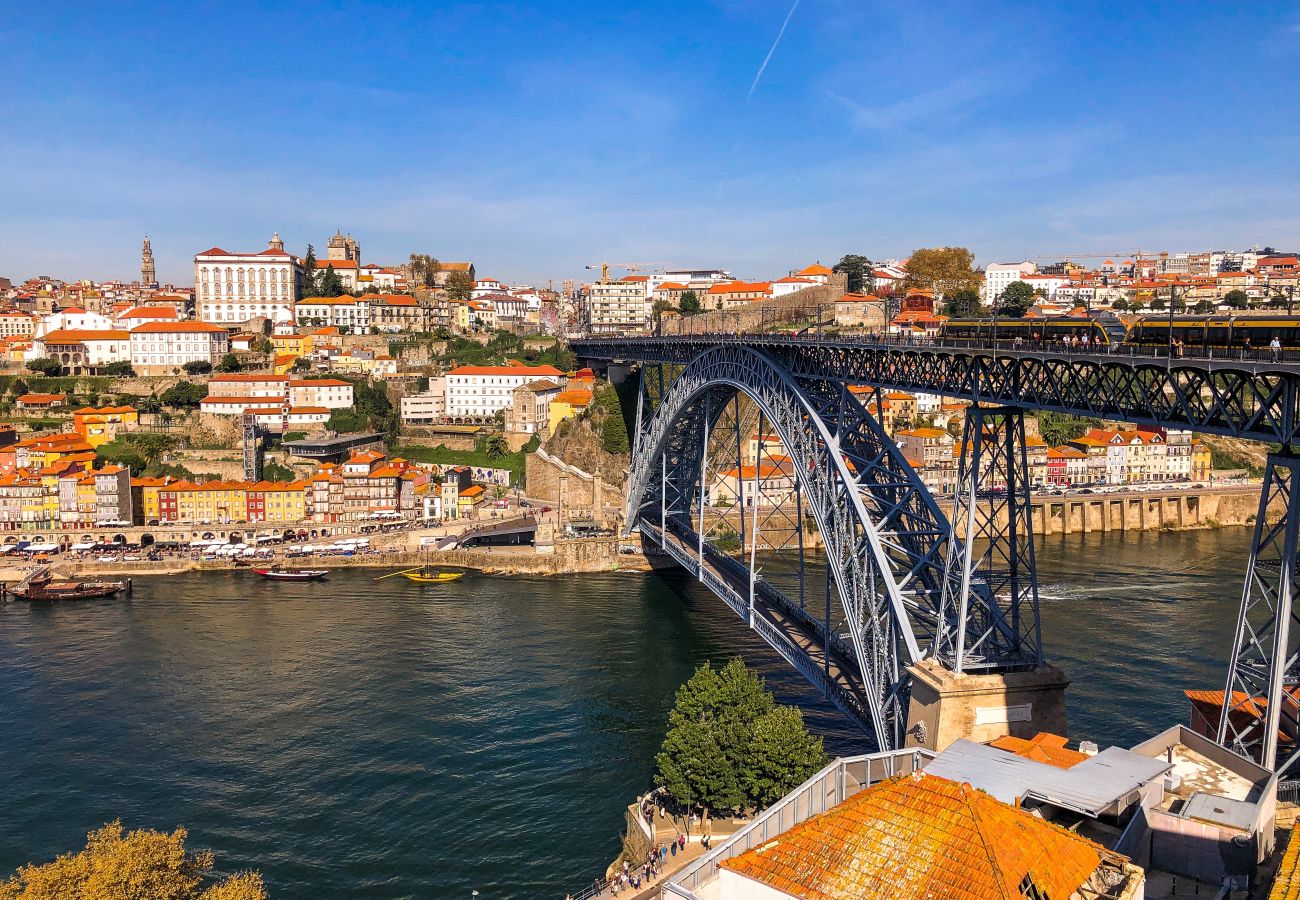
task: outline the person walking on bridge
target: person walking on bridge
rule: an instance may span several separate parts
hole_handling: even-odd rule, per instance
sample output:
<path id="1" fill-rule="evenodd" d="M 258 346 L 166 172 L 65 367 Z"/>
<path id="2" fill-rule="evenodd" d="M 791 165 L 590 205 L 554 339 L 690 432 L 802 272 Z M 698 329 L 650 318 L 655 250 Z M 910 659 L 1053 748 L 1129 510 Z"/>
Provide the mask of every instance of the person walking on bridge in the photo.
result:
<path id="1" fill-rule="evenodd" d="M 1279 362 L 1282 346 L 1280 340 L 1277 335 L 1274 335 L 1269 344 L 1271 356 L 1271 361 L 1275 362 Z"/>

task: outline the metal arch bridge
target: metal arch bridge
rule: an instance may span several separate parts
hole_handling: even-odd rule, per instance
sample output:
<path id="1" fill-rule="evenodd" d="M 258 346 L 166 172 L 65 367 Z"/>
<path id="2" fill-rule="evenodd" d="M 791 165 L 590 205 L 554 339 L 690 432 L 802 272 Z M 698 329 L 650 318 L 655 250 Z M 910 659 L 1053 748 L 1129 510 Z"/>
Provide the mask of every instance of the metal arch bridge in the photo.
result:
<path id="1" fill-rule="evenodd" d="M 640 384 L 625 528 L 638 529 L 729 604 L 760 635 L 886 749 L 901 747 L 908 735 L 909 667 L 928 658 L 955 672 L 1009 672 L 1043 665 L 1022 412 L 1045 410 L 1280 443 L 1283 449 L 1269 456 L 1219 721 L 1219 742 L 1280 772 L 1300 758 L 1300 621 L 1296 608 L 1300 539 L 1300 458 L 1290 450 L 1300 432 L 1299 364 L 939 346 L 756 335 L 670 337 L 622 337 L 573 341 L 572 347 L 585 364 L 638 368 Z M 894 388 L 973 400 L 965 427 L 952 520 L 964 523 L 962 540 L 880 424 L 882 391 Z M 758 409 L 760 436 L 765 428 L 778 434 L 793 474 L 800 570 L 797 600 L 762 576 L 755 561 L 764 476 L 756 463 L 748 503 L 741 460 L 740 395 Z M 739 558 L 716 548 L 706 539 L 707 461 L 724 410 L 731 406 L 741 524 Z M 810 609 L 804 594 L 804 517 L 814 519 L 828 560 L 822 615 Z M 838 627 L 831 627 L 831 588 L 838 599 Z M 746 518 L 750 550 L 745 562 Z"/>

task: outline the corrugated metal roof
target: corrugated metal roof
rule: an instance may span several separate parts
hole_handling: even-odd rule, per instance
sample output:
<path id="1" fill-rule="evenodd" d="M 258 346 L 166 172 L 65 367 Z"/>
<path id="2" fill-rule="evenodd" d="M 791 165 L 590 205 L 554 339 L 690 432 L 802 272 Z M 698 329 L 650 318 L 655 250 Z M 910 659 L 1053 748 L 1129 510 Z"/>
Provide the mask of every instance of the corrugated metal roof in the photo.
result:
<path id="1" fill-rule="evenodd" d="M 1068 769 L 1062 769 L 960 738 L 941 753 L 926 768 L 927 773 L 970 784 L 1007 803 L 1013 803 L 1029 794 L 1039 799 L 1092 816 L 1099 815 L 1138 788 L 1160 777 L 1172 767 L 1170 763 L 1113 747 Z"/>

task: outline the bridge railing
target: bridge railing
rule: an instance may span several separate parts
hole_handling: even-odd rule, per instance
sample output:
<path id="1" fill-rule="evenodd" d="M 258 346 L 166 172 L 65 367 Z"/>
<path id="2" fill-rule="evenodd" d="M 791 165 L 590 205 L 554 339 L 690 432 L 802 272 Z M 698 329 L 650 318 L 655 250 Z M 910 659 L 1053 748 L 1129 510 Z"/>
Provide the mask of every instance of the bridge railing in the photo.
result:
<path id="1" fill-rule="evenodd" d="M 1039 355 L 1045 352 L 1087 357 L 1164 361 L 1193 360 L 1258 363 L 1300 363 L 1300 349 L 1282 349 L 1275 351 L 1267 347 L 1170 347 L 1166 344 L 1081 343 L 1041 339 L 963 339 L 907 334 L 856 334 L 812 329 L 795 334 L 724 331 L 677 331 L 663 336 L 696 338 L 713 342 L 746 343 L 757 342 L 800 345 L 821 343 L 854 344 L 876 348 L 979 350 L 1001 353 Z"/>
<path id="2" fill-rule="evenodd" d="M 833 761 L 800 786 L 757 816 L 753 821 L 706 854 L 669 876 L 662 890 L 668 896 L 698 900 L 697 890 L 715 876 L 721 863 L 769 842 L 799 823 L 825 812 L 865 789 L 884 780 L 922 770 L 935 755 L 932 751 L 915 748 L 895 751 L 840 758 Z"/>

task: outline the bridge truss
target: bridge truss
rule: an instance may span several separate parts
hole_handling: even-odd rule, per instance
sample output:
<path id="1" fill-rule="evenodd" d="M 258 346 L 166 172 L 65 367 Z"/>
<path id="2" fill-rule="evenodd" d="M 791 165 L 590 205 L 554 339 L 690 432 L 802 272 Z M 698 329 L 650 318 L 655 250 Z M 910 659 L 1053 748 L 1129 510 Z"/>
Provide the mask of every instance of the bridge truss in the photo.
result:
<path id="1" fill-rule="evenodd" d="M 718 593 L 755 630 L 871 734 L 882 750 L 903 746 L 910 685 L 907 667 L 933 655 L 956 669 L 1006 670 L 1035 666 L 1041 661 L 1036 590 L 1019 590 L 1033 568 L 1014 567 L 1011 593 L 998 554 L 955 553 L 950 523 L 868 407 L 882 402 L 878 392 L 861 393 L 827 379 L 798 379 L 762 353 L 738 345 L 714 347 L 681 367 L 642 367 L 626 521 Z M 760 441 L 751 486 L 738 485 L 740 557 L 719 551 L 706 537 L 708 454 L 719 445 L 717 430 L 724 410 L 730 408 L 736 445 L 736 480 L 744 480 L 739 405 L 742 394 L 758 409 Z M 798 601 L 760 573 L 756 556 L 764 517 L 762 436 L 768 428 L 779 437 L 795 487 L 794 529 L 801 553 Z M 820 618 L 808 611 L 804 579 L 805 523 L 813 519 L 827 559 L 824 607 Z M 983 445 L 996 447 L 990 458 L 1023 462 L 1023 424 L 1015 410 L 995 412 L 1007 426 Z M 981 483 L 982 456 L 966 466 L 974 485 Z M 1004 483 L 1016 489 L 1024 478 L 1002 474 Z M 831 592 L 839 601 L 836 616 L 831 615 Z"/>
<path id="2" fill-rule="evenodd" d="M 765 335 L 702 335 L 668 339 L 616 338 L 575 342 L 580 357 L 600 363 L 627 362 L 658 371 L 658 387 L 639 409 L 628 518 L 726 600 L 795 665 L 876 736 L 881 750 L 899 746 L 906 724 L 907 666 L 928 654 L 956 672 L 1031 666 L 1043 661 L 1024 459 L 1022 409 L 1036 409 L 1276 443 L 1283 449 L 1269 456 L 1217 729 L 1220 744 L 1277 772 L 1289 771 L 1300 756 L 1300 491 L 1300 365 L 1257 361 L 1130 357 L 1057 351 L 950 347 Z M 718 410 L 741 393 L 754 398 L 796 463 L 798 503 L 807 502 L 825 543 L 830 568 L 822 619 L 808 614 L 801 577 L 798 604 L 760 577 L 751 550 L 749 567 L 705 541 L 703 513 L 693 527 L 688 512 L 702 497 L 700 466 Z M 880 389 L 920 391 L 971 400 L 953 518 L 967 540 L 961 542 L 869 410 L 879 411 Z M 842 606 L 844 634 L 833 631 L 829 600 L 832 581 Z M 850 385 L 868 388 L 864 405 Z M 800 570 L 805 540 L 799 531 Z"/>

